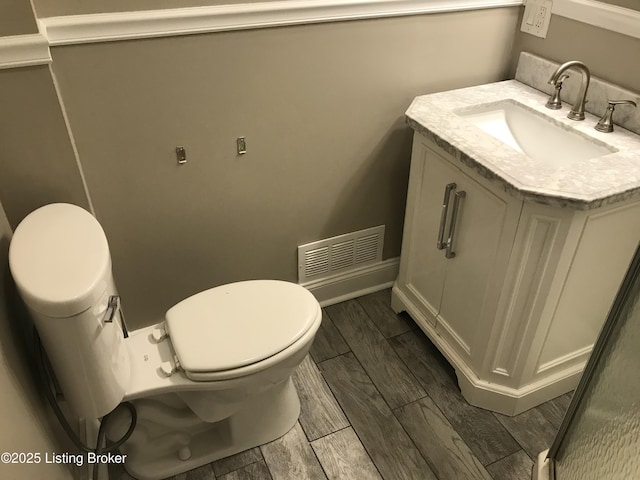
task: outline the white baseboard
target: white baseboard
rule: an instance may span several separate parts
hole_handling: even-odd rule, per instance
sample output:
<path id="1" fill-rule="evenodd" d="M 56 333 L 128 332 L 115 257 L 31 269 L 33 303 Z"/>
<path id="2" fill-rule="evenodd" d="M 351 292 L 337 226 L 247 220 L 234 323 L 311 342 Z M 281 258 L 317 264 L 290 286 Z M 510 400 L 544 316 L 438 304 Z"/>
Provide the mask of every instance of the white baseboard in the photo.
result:
<path id="1" fill-rule="evenodd" d="M 387 288 L 390 288 L 398 275 L 400 259 L 398 257 L 378 262 L 378 263 L 315 281 L 301 284 L 312 292 L 322 307 L 334 304 Z"/>
<path id="2" fill-rule="evenodd" d="M 472 405 L 498 412 L 505 415 L 514 416 L 566 393 L 576 388 L 582 375 L 583 365 L 576 368 L 570 368 L 562 370 L 552 377 L 546 377 L 522 388 L 518 389 L 500 386 L 486 381 L 482 381 L 468 369 L 456 368 L 456 373 L 461 391 L 466 400 Z"/>

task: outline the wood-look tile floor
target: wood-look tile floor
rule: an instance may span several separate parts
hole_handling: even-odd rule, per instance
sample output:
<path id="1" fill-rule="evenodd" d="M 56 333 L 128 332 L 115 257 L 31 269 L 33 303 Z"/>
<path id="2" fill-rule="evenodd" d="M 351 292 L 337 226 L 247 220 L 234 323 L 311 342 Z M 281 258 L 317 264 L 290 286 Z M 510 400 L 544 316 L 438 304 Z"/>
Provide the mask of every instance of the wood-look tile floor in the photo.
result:
<path id="1" fill-rule="evenodd" d="M 551 445 L 570 400 L 568 393 L 514 417 L 508 417 L 471 406 L 461 396 L 453 369 L 406 314 L 396 315 L 390 308 L 390 291 L 386 290 L 324 308 L 323 322 L 310 353 L 293 377 L 302 403 L 300 419 L 293 429 L 278 440 L 171 478 L 171 480 L 366 480 L 371 479 L 448 480 L 530 480 L 534 457 Z M 125 472 L 113 470 L 111 480 L 131 479 Z"/>

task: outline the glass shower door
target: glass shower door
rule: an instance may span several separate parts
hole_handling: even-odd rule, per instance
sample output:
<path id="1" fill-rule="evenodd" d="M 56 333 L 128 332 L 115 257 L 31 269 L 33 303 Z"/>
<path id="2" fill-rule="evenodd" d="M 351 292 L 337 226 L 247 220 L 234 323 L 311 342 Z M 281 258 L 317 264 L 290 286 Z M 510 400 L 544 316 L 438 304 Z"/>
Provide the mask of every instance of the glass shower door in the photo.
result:
<path id="1" fill-rule="evenodd" d="M 548 454 L 547 468 L 534 471 L 534 478 L 558 480 L 640 480 L 640 247 L 634 257 L 613 305 L 555 441 Z"/>

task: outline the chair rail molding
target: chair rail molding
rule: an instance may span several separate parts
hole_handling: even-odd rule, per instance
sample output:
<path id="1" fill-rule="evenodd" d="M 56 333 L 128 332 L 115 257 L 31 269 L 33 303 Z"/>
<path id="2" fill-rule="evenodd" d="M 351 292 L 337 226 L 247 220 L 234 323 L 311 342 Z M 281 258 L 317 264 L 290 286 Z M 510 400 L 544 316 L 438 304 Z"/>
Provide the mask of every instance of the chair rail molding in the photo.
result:
<path id="1" fill-rule="evenodd" d="M 614 31 L 622 34 L 636 38 L 640 38 L 640 12 L 633 10 L 593 0 L 553 0 L 552 14 L 561 16 L 601 28 Z"/>
<path id="2" fill-rule="evenodd" d="M 252 3 L 128 12 L 120 12 L 52 17 L 39 19 L 51 46 L 101 42 L 236 30 L 387 17 L 415 15 L 518 6 L 522 6 L 525 0 L 278 0 Z"/>
<path id="3" fill-rule="evenodd" d="M 29 66 L 50 64 L 52 60 L 50 53 L 48 39 L 41 33 L 34 34 L 20 35 L 0 37 L 0 69 L 15 68 Z"/>

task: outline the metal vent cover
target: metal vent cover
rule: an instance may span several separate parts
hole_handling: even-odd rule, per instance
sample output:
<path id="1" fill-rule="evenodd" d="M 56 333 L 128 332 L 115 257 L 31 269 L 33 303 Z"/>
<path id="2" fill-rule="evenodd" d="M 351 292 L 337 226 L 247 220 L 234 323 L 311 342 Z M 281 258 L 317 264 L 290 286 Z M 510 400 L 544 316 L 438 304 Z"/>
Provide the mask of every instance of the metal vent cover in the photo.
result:
<path id="1" fill-rule="evenodd" d="M 299 246 L 298 251 L 298 274 L 299 284 L 315 280 L 381 261 L 384 238 L 385 225 L 378 226 L 325 239 Z"/>

